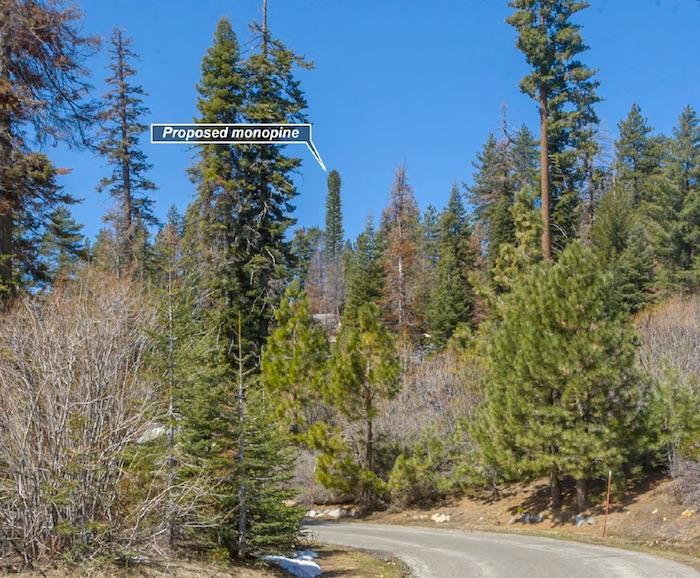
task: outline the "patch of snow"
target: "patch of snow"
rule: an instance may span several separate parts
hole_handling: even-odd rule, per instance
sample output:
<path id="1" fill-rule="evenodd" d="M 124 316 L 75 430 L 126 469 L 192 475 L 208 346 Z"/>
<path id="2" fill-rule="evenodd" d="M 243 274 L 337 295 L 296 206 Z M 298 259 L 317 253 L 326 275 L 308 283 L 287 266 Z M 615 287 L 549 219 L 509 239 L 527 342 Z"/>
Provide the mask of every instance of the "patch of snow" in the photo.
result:
<path id="1" fill-rule="evenodd" d="M 315 578 L 321 575 L 322 572 L 320 566 L 313 560 L 318 557 L 318 553 L 312 550 L 297 551 L 294 558 L 290 558 L 282 556 L 264 556 L 263 559 L 278 566 L 293 576 L 300 578 Z"/>
<path id="2" fill-rule="evenodd" d="M 334 509 L 328 510 L 325 514 L 326 516 L 332 519 L 340 519 L 342 516 L 343 512 L 342 512 L 341 508 L 332 508 Z"/>

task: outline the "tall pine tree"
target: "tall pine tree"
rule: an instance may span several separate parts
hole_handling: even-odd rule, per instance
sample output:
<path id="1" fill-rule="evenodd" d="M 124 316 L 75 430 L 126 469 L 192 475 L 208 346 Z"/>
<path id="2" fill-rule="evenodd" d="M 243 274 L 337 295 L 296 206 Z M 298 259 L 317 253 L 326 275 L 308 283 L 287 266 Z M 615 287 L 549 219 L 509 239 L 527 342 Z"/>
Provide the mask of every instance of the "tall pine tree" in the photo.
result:
<path id="1" fill-rule="evenodd" d="M 144 89 L 132 81 L 137 72 L 131 62 L 138 57 L 131 48 L 131 39 L 127 38 L 120 29 L 115 29 L 110 40 L 110 76 L 105 80 L 110 89 L 105 96 L 106 105 L 101 113 L 102 129 L 98 150 L 106 159 L 112 169 L 111 175 L 102 179 L 98 186 L 98 191 L 107 191 L 117 202 L 117 208 L 106 217 L 112 223 L 118 244 L 118 260 L 115 266 L 118 272 L 128 271 L 133 263 L 139 236 L 147 232 L 145 226 L 156 222 L 151 209 L 152 202 L 147 193 L 155 189 L 155 184 L 145 176 L 151 166 L 139 144 L 140 139 L 147 129 L 141 118 L 148 113 L 148 109 L 143 103 Z"/>
<path id="2" fill-rule="evenodd" d="M 479 436 L 483 451 L 506 472 L 518 479 L 549 475 L 553 508 L 561 506 L 561 482 L 564 477 L 575 478 L 579 510 L 585 509 L 587 502 L 587 484 L 590 479 L 603 477 L 609 470 L 622 471 L 635 435 L 639 400 L 635 399 L 635 340 L 625 309 L 621 307 L 613 284 L 590 250 L 575 242 L 564 251 L 556 265 L 546 262 L 530 269 L 499 307 L 499 319 L 489 340 L 488 357 L 490 377 Z"/>
<path id="3" fill-rule="evenodd" d="M 540 182 L 542 225 L 542 249 L 545 259 L 551 258 L 552 247 L 560 248 L 575 237 L 578 218 L 579 190 L 586 173 L 580 160 L 591 146 L 591 125 L 597 124 L 597 117 L 593 108 L 598 99 L 595 93 L 598 83 L 593 77 L 595 72 L 579 61 L 579 55 L 587 50 L 580 33 L 580 26 L 572 22 L 572 17 L 578 12 L 588 7 L 588 3 L 577 0 L 512 0 L 509 5 L 516 10 L 507 20 L 518 32 L 517 46 L 523 53 L 532 70 L 521 82 L 521 90 L 537 102 L 540 118 Z"/>

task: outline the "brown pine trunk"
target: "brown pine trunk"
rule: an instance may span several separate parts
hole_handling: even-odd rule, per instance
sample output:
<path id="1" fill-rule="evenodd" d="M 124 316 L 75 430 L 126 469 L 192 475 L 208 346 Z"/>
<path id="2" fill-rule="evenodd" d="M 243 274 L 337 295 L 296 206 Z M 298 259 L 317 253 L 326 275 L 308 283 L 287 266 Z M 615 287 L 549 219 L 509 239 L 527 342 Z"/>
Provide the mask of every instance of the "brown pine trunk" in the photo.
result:
<path id="1" fill-rule="evenodd" d="M 576 480 L 576 498 L 577 508 L 579 513 L 585 511 L 587 507 L 587 480 L 584 478 Z"/>
<path id="2" fill-rule="evenodd" d="M 548 96 L 547 91 L 545 87 L 540 87 L 539 95 L 540 115 L 541 126 L 540 131 L 540 162 L 541 196 L 542 236 L 541 240 L 544 259 L 551 259 L 550 207 L 548 152 L 547 106 Z"/>
<path id="3" fill-rule="evenodd" d="M 368 418 L 366 425 L 366 457 L 365 457 L 368 471 L 373 471 L 373 422 L 371 418 Z"/>
<path id="4" fill-rule="evenodd" d="M 553 468 L 550 472 L 550 487 L 551 507 L 553 510 L 557 510 L 561 508 L 562 504 L 562 493 L 561 484 L 556 470 Z"/>

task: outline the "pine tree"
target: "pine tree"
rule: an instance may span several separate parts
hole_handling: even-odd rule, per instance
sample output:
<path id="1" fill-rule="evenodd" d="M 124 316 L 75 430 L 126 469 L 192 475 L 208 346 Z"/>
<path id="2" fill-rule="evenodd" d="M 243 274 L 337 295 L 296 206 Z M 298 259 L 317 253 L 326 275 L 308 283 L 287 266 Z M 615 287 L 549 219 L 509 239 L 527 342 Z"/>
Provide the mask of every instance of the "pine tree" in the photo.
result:
<path id="1" fill-rule="evenodd" d="M 489 260 L 491 264 L 499 254 L 501 245 L 514 241 L 514 229 L 510 209 L 514 199 L 514 191 L 508 173 L 508 162 L 504 145 L 498 142 L 494 134 L 489 135 L 481 151 L 477 156 L 477 161 L 473 164 L 477 171 L 474 176 L 474 183 L 469 189 L 469 199 L 474 208 L 474 214 L 476 221 L 476 231 L 480 239 L 485 245 Z"/>
<path id="2" fill-rule="evenodd" d="M 379 233 L 374 229 L 373 220 L 369 218 L 363 231 L 357 238 L 347 258 L 347 292 L 343 320 L 343 324 L 352 324 L 357 318 L 358 312 L 361 306 L 367 303 L 378 304 L 383 294 L 384 272 L 381 260 L 382 250 L 382 244 Z"/>
<path id="3" fill-rule="evenodd" d="M 690 107 L 686 107 L 679 118 L 678 125 L 674 128 L 673 137 L 670 143 L 670 155 L 665 167 L 665 173 L 669 186 L 669 197 L 666 226 L 669 243 L 666 253 L 672 273 L 672 279 L 680 281 L 685 288 L 692 289 L 700 287 L 700 124 L 696 112 Z"/>
<path id="4" fill-rule="evenodd" d="M 546 262 L 531 269 L 504 300 L 488 346 L 489 378 L 480 437 L 499 466 L 518 478 L 549 474 L 553 507 L 561 506 L 561 480 L 568 475 L 576 480 L 578 509 L 586 508 L 588 479 L 605 476 L 608 470 L 620 471 L 633 447 L 639 400 L 635 399 L 635 341 L 625 309 L 619 305 L 613 284 L 589 250 L 576 241 L 564 251 L 556 265 Z"/>
<path id="5" fill-rule="evenodd" d="M 27 0 L 6 0 L 0 6 L 0 21 L 2 25 L 0 36 L 0 100 L 3 104 L 0 114 L 0 306 L 6 305 L 10 298 L 29 284 L 46 282 L 36 251 L 51 213 L 61 205 L 73 202 L 72 198 L 61 191 L 55 181 L 57 172 L 45 155 L 31 151 L 32 140 L 40 144 L 59 141 L 80 145 L 86 142 L 86 130 L 92 124 L 94 108 L 85 98 L 89 90 L 84 62 L 98 46 L 98 38 L 82 36 L 80 32 L 80 13 L 73 7 Z"/>
<path id="6" fill-rule="evenodd" d="M 346 446 L 335 436 L 327 436 L 324 427 L 310 433 L 316 436 L 316 447 L 323 451 L 319 463 L 321 481 L 342 486 L 357 484 L 354 489 L 360 491 L 360 499 L 370 503 L 375 497 L 374 493 L 383 486 L 377 475 L 374 422 L 378 414 L 378 403 L 393 398 L 398 391 L 400 370 L 395 342 L 391 334 L 382 322 L 379 308 L 374 304 L 368 303 L 359 307 L 356 324 L 344 327 L 333 352 L 327 395 L 339 413 L 351 421 L 360 424 L 364 429 L 362 445 L 358 452 L 362 457 L 353 463 Z"/>
<path id="7" fill-rule="evenodd" d="M 578 58 L 587 48 L 581 37 L 580 26 L 570 20 L 576 13 L 588 7 L 588 3 L 577 0 L 512 0 L 509 5 L 516 10 L 507 20 L 518 32 L 517 46 L 524 54 L 533 71 L 521 81 L 521 90 L 537 102 L 540 115 L 540 183 L 542 222 L 542 248 L 545 259 L 551 258 L 552 245 L 563 245 L 567 239 L 574 239 L 577 223 L 579 186 L 585 175 L 580 163 L 580 155 L 590 148 L 590 127 L 598 122 L 593 107 L 599 99 L 594 93 L 599 83 L 593 79 L 594 71 L 586 67 Z"/>
<path id="8" fill-rule="evenodd" d="M 467 216 L 458 187 L 455 183 L 452 188 L 448 204 L 440 217 L 439 224 L 439 261 L 429 309 L 429 325 L 434 343 L 441 347 L 449 339 L 460 324 L 469 324 L 472 320 L 474 297 L 469 275 L 474 270 L 476 262 L 476 250 L 472 243 Z"/>
<path id="9" fill-rule="evenodd" d="M 660 173 L 664 152 L 663 141 L 659 138 L 652 135 L 652 129 L 642 115 L 640 107 L 635 103 L 625 119 L 618 124 L 619 137 L 615 144 L 616 157 L 614 161 L 615 183 L 617 187 L 630 192 L 635 206 L 639 205 L 643 201 L 652 202 L 649 182 L 653 176 Z"/>
<path id="10" fill-rule="evenodd" d="M 513 222 L 515 241 L 501 245 L 499 255 L 495 260 L 492 268 L 493 288 L 496 294 L 506 293 L 519 284 L 521 276 L 526 273 L 531 267 L 542 259 L 541 246 L 541 220 L 538 216 L 534 202 L 535 195 L 532 189 L 525 187 L 517 194 L 515 202 L 510 209 L 511 218 Z"/>
<path id="11" fill-rule="evenodd" d="M 474 213 L 476 224 L 475 233 L 483 245 L 490 265 L 493 266 L 501 251 L 502 245 L 515 243 L 515 226 L 511 212 L 517 193 L 525 188 L 533 189 L 536 184 L 537 156 L 536 143 L 527 127 L 521 126 L 512 137 L 504 129 L 504 138 L 499 142 L 492 133 L 488 138 L 474 165 L 477 170 L 474 176 L 474 183 L 468 190 L 470 204 L 475 206 Z"/>
<path id="12" fill-rule="evenodd" d="M 143 234 L 147 232 L 145 226 L 156 222 L 151 209 L 152 202 L 146 193 L 156 189 L 155 184 L 145 176 L 151 166 L 139 145 L 139 140 L 147 129 L 141 118 L 149 112 L 143 103 L 144 89 L 131 81 L 137 72 L 131 62 L 138 57 L 131 49 L 131 39 L 124 36 L 121 30 L 115 29 L 110 40 L 110 65 L 111 75 L 105 80 L 110 89 L 105 96 L 106 105 L 101 113 L 102 126 L 98 150 L 112 167 L 112 174 L 102 179 L 96 189 L 101 192 L 106 190 L 118 202 L 118 208 L 106 218 L 112 223 L 119 245 L 119 260 L 116 266 L 119 273 L 127 270 L 132 266 L 137 240 L 143 246 Z"/>
<path id="13" fill-rule="evenodd" d="M 637 312 L 652 300 L 655 282 L 654 275 L 654 257 L 651 247 L 651 242 L 635 211 L 633 191 L 615 187 L 604 195 L 596 212 L 591 231 L 592 246 L 601 263 L 611 270 L 620 299 L 629 312 Z"/>
<path id="14" fill-rule="evenodd" d="M 286 290 L 275 314 L 276 326 L 268 338 L 262 357 L 261 366 L 261 379 L 278 414 L 278 418 L 288 423 L 290 432 L 295 435 L 303 434 L 309 425 L 305 411 L 319 400 L 328 348 L 325 334 L 321 326 L 315 323 L 310 313 L 308 303 L 298 281 L 294 280 Z"/>
<path id="15" fill-rule="evenodd" d="M 423 241 L 424 245 L 423 252 L 430 267 L 435 267 L 439 260 L 439 214 L 436 208 L 431 204 L 429 204 L 423 214 L 422 219 Z"/>
<path id="16" fill-rule="evenodd" d="M 66 206 L 60 206 L 51 213 L 39 251 L 45 264 L 47 277 L 52 281 L 68 276 L 73 272 L 79 261 L 87 257 L 83 242 L 83 236 L 81 232 L 82 226 L 73 219 L 69 210 Z"/>

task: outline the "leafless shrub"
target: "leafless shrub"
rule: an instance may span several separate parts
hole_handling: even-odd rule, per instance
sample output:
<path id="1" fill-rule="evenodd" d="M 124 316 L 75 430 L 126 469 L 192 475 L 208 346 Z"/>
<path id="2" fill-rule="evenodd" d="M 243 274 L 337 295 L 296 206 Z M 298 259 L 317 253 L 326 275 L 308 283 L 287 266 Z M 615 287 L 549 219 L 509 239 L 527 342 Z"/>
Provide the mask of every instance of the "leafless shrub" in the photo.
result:
<path id="1" fill-rule="evenodd" d="M 481 399 L 482 381 L 481 367 L 475 355 L 454 349 L 449 349 L 443 352 L 424 358 L 415 358 L 405 370 L 403 379 L 405 384 L 396 398 L 383 404 L 378 423 L 379 431 L 402 446 L 409 447 L 415 443 L 423 431 L 429 428 L 438 434 L 448 435 L 454 432 L 459 421 L 464 419 L 468 420 L 474 417 L 476 409 Z"/>
<path id="2" fill-rule="evenodd" d="M 102 551 L 118 540 L 132 541 L 145 514 L 135 512 L 125 498 L 130 482 L 127 464 L 139 438 L 152 421 L 155 395 L 143 372 L 150 341 L 147 334 L 154 324 L 154 311 L 132 283 L 87 270 L 78 279 L 45 298 L 27 297 L 0 320 L 0 555 L 18 555 L 27 563 L 51 552 L 71 552 L 79 556 Z M 143 512 L 150 510 L 159 497 L 143 488 Z"/>
<path id="3" fill-rule="evenodd" d="M 641 338 L 641 345 L 639 351 L 639 361 L 642 368 L 656 380 L 665 380 L 670 375 L 676 385 L 694 396 L 700 396 L 700 295 L 686 297 L 675 297 L 655 307 L 638 318 L 638 328 Z M 692 448 L 686 448 L 686 454 L 674 447 L 669 460 L 669 470 L 676 481 L 676 491 L 681 500 L 696 505 L 700 505 L 700 462 L 696 459 L 699 452 Z M 690 445 L 700 446 L 700 438 Z"/>
<path id="4" fill-rule="evenodd" d="M 663 372 L 669 369 L 675 370 L 688 386 L 694 388 L 697 393 L 700 373 L 700 295 L 690 297 L 675 297 L 649 310 L 638 318 L 637 323 L 641 338 L 641 346 L 639 352 L 639 358 L 642 368 L 655 378 L 661 378 Z"/>

